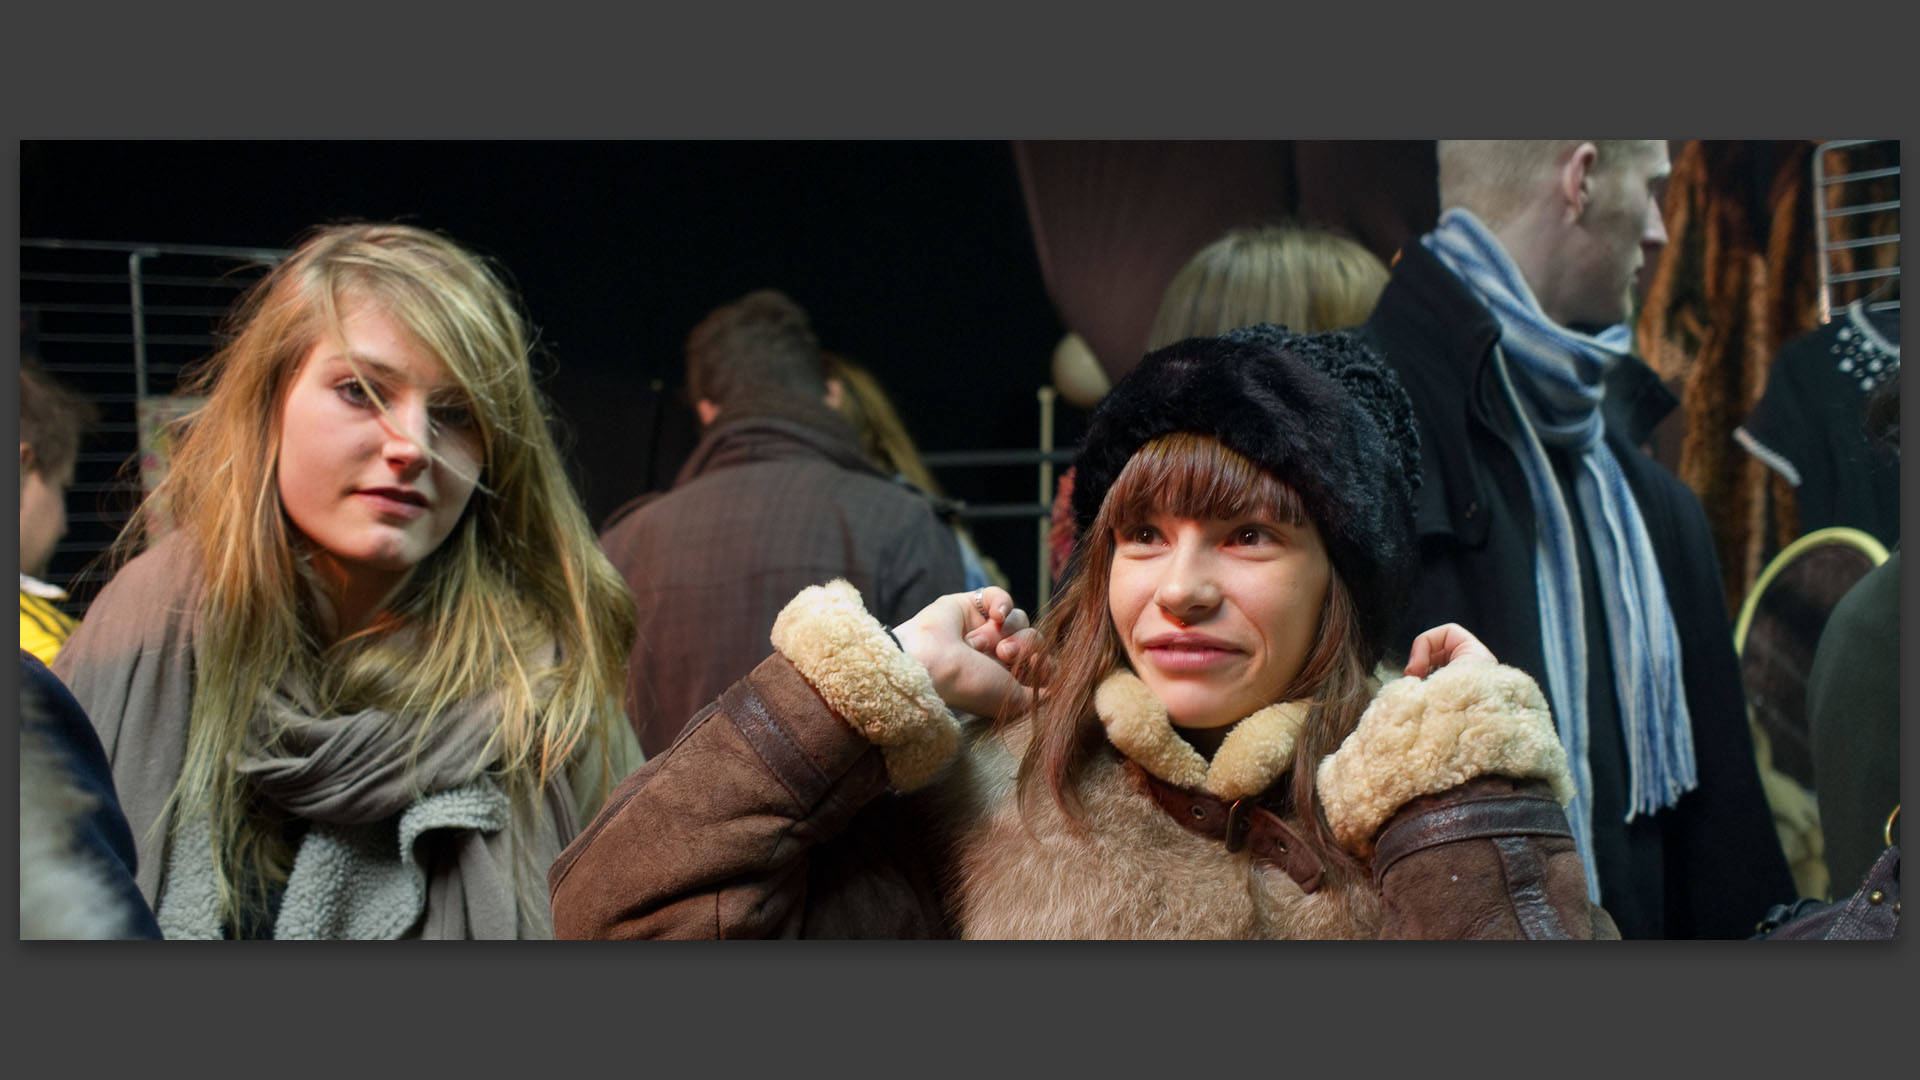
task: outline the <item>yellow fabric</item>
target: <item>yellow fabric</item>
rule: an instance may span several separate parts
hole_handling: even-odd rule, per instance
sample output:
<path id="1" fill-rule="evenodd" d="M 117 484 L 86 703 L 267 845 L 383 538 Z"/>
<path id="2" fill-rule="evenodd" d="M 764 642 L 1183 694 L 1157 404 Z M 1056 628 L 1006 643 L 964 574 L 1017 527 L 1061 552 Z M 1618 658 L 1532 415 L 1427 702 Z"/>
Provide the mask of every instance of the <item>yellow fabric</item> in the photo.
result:
<path id="1" fill-rule="evenodd" d="M 23 590 L 20 594 L 20 647 L 46 664 L 51 664 L 55 656 L 77 625 L 76 621 L 61 611 L 49 600 L 31 595 Z"/>
<path id="2" fill-rule="evenodd" d="M 1800 898 L 1829 899 L 1830 878 L 1824 857 L 1824 841 L 1815 794 L 1773 766 L 1770 739 L 1764 729 L 1750 718 L 1750 725 L 1762 787 L 1772 810 L 1773 820 Z"/>

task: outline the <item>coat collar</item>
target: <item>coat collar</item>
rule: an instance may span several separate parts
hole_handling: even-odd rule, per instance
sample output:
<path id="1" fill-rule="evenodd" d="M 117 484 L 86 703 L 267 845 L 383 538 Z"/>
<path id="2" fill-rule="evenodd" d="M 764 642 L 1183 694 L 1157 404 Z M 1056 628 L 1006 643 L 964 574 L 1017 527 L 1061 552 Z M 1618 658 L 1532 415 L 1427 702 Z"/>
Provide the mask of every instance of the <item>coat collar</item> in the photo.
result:
<path id="1" fill-rule="evenodd" d="M 1440 416 L 1470 416 L 1492 427 L 1489 410 L 1497 401 L 1487 367 L 1502 332 L 1497 319 L 1466 284 L 1422 244 L 1414 242 L 1402 250 L 1376 311 L 1390 313 L 1384 321 L 1397 324 L 1385 337 L 1388 342 L 1410 337 L 1426 345 L 1417 363 L 1394 365 L 1403 380 L 1421 383 L 1417 398 L 1438 402 Z M 1653 369 L 1637 356 L 1629 355 L 1608 371 L 1602 405 L 1610 427 L 1634 446 L 1644 442 L 1662 419 L 1678 406 L 1678 399 Z"/>
<path id="2" fill-rule="evenodd" d="M 1470 287 L 1421 243 L 1412 242 L 1401 251 L 1369 327 L 1385 330 L 1383 345 L 1411 341 L 1421 343 L 1422 354 L 1417 361 L 1393 363 L 1403 381 L 1421 384 L 1417 397 L 1444 403 L 1444 415 L 1458 415 L 1468 407 L 1482 371 L 1502 333 L 1497 319 Z"/>
<path id="3" fill-rule="evenodd" d="M 1210 762 L 1175 732 L 1165 708 L 1134 673 L 1123 668 L 1109 675 L 1096 690 L 1094 706 L 1110 741 L 1121 753 L 1158 779 L 1181 788 L 1202 790 L 1226 801 L 1256 795 L 1273 785 L 1291 765 L 1298 734 L 1310 708 L 1306 701 L 1279 702 L 1268 706 L 1239 721 L 1229 732 Z"/>
<path id="4" fill-rule="evenodd" d="M 1391 277 L 1361 334 L 1392 366 L 1414 404 L 1420 432 L 1423 482 L 1416 498 L 1416 528 L 1421 535 L 1450 535 L 1471 548 L 1485 542 L 1488 517 L 1477 471 L 1465 437 L 1471 427 L 1491 427 L 1482 408 L 1475 407 L 1497 383 L 1488 363 L 1501 334 L 1498 321 L 1466 284 L 1418 241 L 1405 245 L 1394 264 Z"/>
<path id="5" fill-rule="evenodd" d="M 1478 428 L 1485 438 L 1504 440 L 1498 411 L 1506 408 L 1491 361 L 1502 333 L 1497 319 L 1464 282 L 1419 242 L 1407 244 L 1395 262 L 1391 278 L 1362 333 L 1395 370 L 1415 405 L 1421 437 L 1423 483 L 1416 500 L 1416 525 L 1421 535 L 1448 535 L 1464 546 L 1477 548 L 1487 541 L 1493 480 L 1485 474 L 1468 432 Z M 1678 400 L 1644 362 L 1630 355 L 1609 372 L 1602 407 L 1617 456 L 1644 442 L 1656 424 L 1676 406 Z M 1519 522 L 1527 541 L 1531 543 L 1530 522 Z"/>
<path id="6" fill-rule="evenodd" d="M 676 488 L 707 472 L 757 461 L 803 458 L 825 459 L 842 468 L 886 478 L 860 451 L 855 430 L 845 418 L 824 404 L 803 398 L 766 395 L 732 405 L 704 435 L 677 475 Z"/>

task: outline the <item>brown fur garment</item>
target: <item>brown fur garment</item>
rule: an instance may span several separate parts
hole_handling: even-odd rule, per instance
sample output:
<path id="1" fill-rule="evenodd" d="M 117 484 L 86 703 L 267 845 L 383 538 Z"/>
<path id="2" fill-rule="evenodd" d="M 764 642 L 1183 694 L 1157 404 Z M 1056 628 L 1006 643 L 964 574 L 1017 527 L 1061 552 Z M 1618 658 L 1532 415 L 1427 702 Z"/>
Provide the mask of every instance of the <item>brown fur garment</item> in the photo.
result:
<path id="1" fill-rule="evenodd" d="M 1050 798 L 1033 799 L 1025 816 L 1011 794 L 1012 756 L 1001 747 L 997 804 L 974 821 L 958 845 L 954 885 L 956 920 L 965 937 L 981 939 L 1345 939 L 1374 937 L 1379 924 L 1379 903 L 1370 880 L 1342 881 L 1331 872 L 1317 891 L 1307 895 L 1283 870 L 1255 863 L 1247 852 L 1229 853 L 1219 842 L 1185 830 L 1129 782 L 1117 751 L 1103 750 L 1089 766 L 1080 790 L 1086 813 L 1086 831 L 1076 833 Z M 970 766 L 993 768 L 987 755 L 974 754 Z"/>
<path id="2" fill-rule="evenodd" d="M 1676 156 L 1664 206 L 1669 242 L 1656 269 L 1637 329 L 1641 355 L 1681 395 L 1683 436 L 1676 472 L 1701 500 L 1713 532 L 1729 615 L 1738 609 L 1773 545 L 1763 533 L 1769 472 L 1735 443 L 1731 433 L 1757 405 L 1779 346 L 1813 327 L 1805 323 L 1812 256 L 1799 218 L 1811 219 L 1811 209 L 1796 211 L 1805 201 L 1805 186 L 1795 179 L 1808 168 L 1805 146 L 1786 153 L 1775 170 L 1768 196 L 1770 233 L 1764 244 L 1748 209 L 1748 185 L 1754 166 L 1746 141 L 1693 140 Z"/>
<path id="3" fill-rule="evenodd" d="M 1380 900 L 1370 876 L 1352 866 L 1328 865 L 1318 890 L 1308 894 L 1284 871 L 1183 828 L 1128 776 L 1128 759 L 1168 783 L 1230 797 L 1265 791 L 1288 775 L 1304 706 L 1294 702 L 1269 705 L 1237 724 L 1209 763 L 1178 738 L 1165 709 L 1130 672 L 1115 672 L 1094 694 L 1105 740 L 1076 781 L 1085 820 L 1077 828 L 1045 793 L 1021 801 L 1015 782 L 1031 728 L 1024 721 L 997 735 L 974 723 L 964 746 L 959 726 L 940 704 L 926 671 L 900 651 L 843 580 L 804 590 L 783 610 L 773 636 L 777 648 L 842 719 L 880 746 L 895 788 L 920 803 L 928 827 L 920 840 L 945 856 L 950 920 L 964 937 L 1064 939 L 1308 939 L 1376 937 L 1380 926 Z M 1540 690 L 1524 673 L 1498 664 L 1462 662 L 1447 665 L 1426 679 L 1402 678 L 1385 683 L 1349 738 L 1320 765 L 1317 779 L 1329 826 L 1350 850 L 1365 854 L 1378 827 L 1411 798 L 1448 789 L 1485 773 L 1547 780 L 1563 801 L 1572 787 Z"/>

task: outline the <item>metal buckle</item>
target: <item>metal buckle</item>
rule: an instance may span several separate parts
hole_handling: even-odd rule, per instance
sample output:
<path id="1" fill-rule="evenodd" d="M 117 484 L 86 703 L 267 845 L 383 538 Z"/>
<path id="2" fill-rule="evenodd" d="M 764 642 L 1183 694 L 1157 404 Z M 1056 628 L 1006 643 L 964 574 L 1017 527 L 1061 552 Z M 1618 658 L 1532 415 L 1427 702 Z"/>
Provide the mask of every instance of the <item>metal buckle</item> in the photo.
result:
<path id="1" fill-rule="evenodd" d="M 1248 813 L 1251 808 L 1248 798 L 1235 799 L 1228 808 L 1226 819 L 1224 843 L 1227 851 L 1231 853 L 1240 851 L 1246 846 L 1251 826 Z"/>
<path id="2" fill-rule="evenodd" d="M 1887 846 L 1892 846 L 1893 827 L 1900 813 L 1900 804 L 1896 804 L 1889 816 L 1883 828 L 1883 838 Z"/>

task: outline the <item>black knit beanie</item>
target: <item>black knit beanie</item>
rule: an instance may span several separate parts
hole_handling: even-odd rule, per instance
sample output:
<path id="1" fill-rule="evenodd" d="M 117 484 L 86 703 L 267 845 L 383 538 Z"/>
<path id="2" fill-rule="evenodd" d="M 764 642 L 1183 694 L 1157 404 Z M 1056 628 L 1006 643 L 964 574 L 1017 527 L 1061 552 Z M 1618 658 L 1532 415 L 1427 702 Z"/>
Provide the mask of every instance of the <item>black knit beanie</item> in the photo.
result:
<path id="1" fill-rule="evenodd" d="M 1075 463 L 1071 505 L 1081 547 L 1110 487 L 1132 455 L 1147 441 L 1179 430 L 1213 437 L 1287 483 L 1298 493 L 1319 530 L 1332 563 L 1351 592 L 1364 635 L 1376 657 L 1383 656 L 1403 614 L 1417 568 L 1414 496 L 1420 482 L 1418 437 L 1409 400 L 1393 372 L 1357 338 L 1342 332 L 1299 334 L 1268 324 L 1177 342 L 1147 355 L 1095 408 Z"/>

